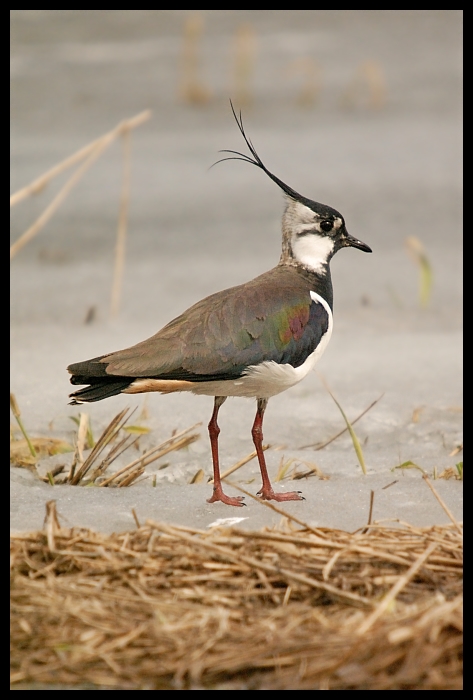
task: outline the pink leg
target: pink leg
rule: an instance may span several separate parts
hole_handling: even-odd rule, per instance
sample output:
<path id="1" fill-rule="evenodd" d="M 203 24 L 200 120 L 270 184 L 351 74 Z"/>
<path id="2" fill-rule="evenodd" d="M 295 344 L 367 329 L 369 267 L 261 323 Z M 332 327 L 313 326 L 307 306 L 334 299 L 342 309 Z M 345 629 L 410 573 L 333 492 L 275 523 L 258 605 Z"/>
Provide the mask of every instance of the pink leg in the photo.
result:
<path id="1" fill-rule="evenodd" d="M 252 430 L 253 441 L 255 446 L 259 462 L 260 469 L 262 477 L 262 487 L 258 493 L 263 500 L 287 501 L 292 500 L 304 500 L 300 493 L 295 491 L 284 493 L 275 493 L 272 488 L 268 474 L 262 447 L 263 438 L 262 427 L 264 412 L 268 403 L 268 399 L 257 399 L 257 411 Z"/>
<path id="2" fill-rule="evenodd" d="M 218 412 L 220 407 L 227 398 L 216 396 L 214 402 L 214 408 L 212 416 L 208 426 L 211 446 L 213 465 L 213 492 L 212 497 L 206 501 L 210 503 L 220 501 L 226 504 L 236 506 L 241 506 L 246 505 L 243 501 L 243 497 L 229 497 L 224 494 L 221 483 L 219 464 L 218 445 L 218 438 L 220 431 L 217 421 Z"/>

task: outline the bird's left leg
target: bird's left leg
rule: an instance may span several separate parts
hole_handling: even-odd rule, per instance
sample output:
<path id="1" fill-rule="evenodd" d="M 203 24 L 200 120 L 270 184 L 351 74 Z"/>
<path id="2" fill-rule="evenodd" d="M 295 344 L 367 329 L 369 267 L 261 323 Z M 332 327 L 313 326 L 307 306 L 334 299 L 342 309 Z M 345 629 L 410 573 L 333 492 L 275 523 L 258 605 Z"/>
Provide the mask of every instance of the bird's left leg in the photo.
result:
<path id="1" fill-rule="evenodd" d="M 216 396 L 214 400 L 214 408 L 211 419 L 208 425 L 209 435 L 210 439 L 213 464 L 213 493 L 210 499 L 206 501 L 210 503 L 220 501 L 228 505 L 239 506 L 246 505 L 243 502 L 244 497 L 239 496 L 235 497 L 229 497 L 223 491 L 221 481 L 219 464 L 218 443 L 218 438 L 220 431 L 217 421 L 218 412 L 221 405 L 223 404 L 227 397 Z"/>
<path id="2" fill-rule="evenodd" d="M 271 485 L 266 466 L 264 454 L 262 447 L 263 437 L 262 426 L 264 413 L 269 400 L 261 398 L 257 400 L 257 410 L 255 420 L 252 429 L 252 435 L 258 458 L 262 479 L 262 487 L 258 493 L 263 500 L 274 500 L 278 501 L 299 500 L 304 500 L 300 493 L 296 491 L 284 493 L 275 493 Z"/>

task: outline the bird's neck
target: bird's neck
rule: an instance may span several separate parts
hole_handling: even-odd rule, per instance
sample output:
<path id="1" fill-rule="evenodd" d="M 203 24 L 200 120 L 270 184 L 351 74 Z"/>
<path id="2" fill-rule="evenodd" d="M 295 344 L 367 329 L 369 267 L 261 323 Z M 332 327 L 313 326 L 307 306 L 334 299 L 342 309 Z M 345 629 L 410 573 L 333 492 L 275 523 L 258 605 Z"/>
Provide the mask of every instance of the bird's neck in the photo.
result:
<path id="1" fill-rule="evenodd" d="M 316 292 L 326 300 L 333 311 L 333 291 L 330 267 L 328 262 L 321 271 L 315 271 L 302 265 L 291 257 L 286 261 L 282 254 L 278 266 L 288 266 L 294 268 L 300 276 L 308 283 L 310 290 Z"/>

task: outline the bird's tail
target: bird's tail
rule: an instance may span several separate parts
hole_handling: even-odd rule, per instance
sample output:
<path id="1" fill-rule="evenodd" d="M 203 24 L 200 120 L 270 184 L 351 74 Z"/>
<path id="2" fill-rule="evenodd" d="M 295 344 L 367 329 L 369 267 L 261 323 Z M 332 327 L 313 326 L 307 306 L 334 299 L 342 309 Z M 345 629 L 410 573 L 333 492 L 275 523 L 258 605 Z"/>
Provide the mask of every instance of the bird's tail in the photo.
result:
<path id="1" fill-rule="evenodd" d="M 71 377 L 71 383 L 76 384 L 83 384 L 88 382 L 90 386 L 86 386 L 68 395 L 72 400 L 69 405 L 75 405 L 83 403 L 88 403 L 98 401 L 119 394 L 131 384 L 134 379 L 125 379 L 122 381 L 117 381 L 118 378 L 108 382 L 101 379 L 94 380 L 90 377 L 83 381 L 75 381 L 76 377 Z"/>
<path id="2" fill-rule="evenodd" d="M 71 375 L 70 380 L 71 384 L 76 385 L 88 385 L 70 394 L 71 401 L 69 405 L 74 405 L 98 401 L 119 394 L 133 382 L 135 378 L 106 375 L 105 365 L 99 361 L 103 358 L 99 357 L 88 361 L 76 363 L 71 365 L 67 368 Z"/>

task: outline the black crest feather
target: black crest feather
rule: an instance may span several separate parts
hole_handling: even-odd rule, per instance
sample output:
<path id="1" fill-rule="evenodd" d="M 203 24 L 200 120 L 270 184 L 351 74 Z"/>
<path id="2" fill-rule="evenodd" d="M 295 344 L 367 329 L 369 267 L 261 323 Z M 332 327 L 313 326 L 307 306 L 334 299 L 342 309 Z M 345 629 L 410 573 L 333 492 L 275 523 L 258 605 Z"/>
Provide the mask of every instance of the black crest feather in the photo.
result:
<path id="1" fill-rule="evenodd" d="M 232 101 L 230 100 L 231 109 L 239 130 L 243 137 L 252 157 L 237 151 L 226 149 L 219 151 L 222 153 L 228 153 L 233 155 L 222 158 L 214 163 L 213 165 L 230 160 L 240 160 L 254 165 L 262 170 L 290 197 L 297 201 L 304 201 L 306 198 L 301 195 L 286 184 L 267 169 L 258 154 L 251 140 L 246 134 L 243 124 L 241 110 L 237 116 Z"/>

